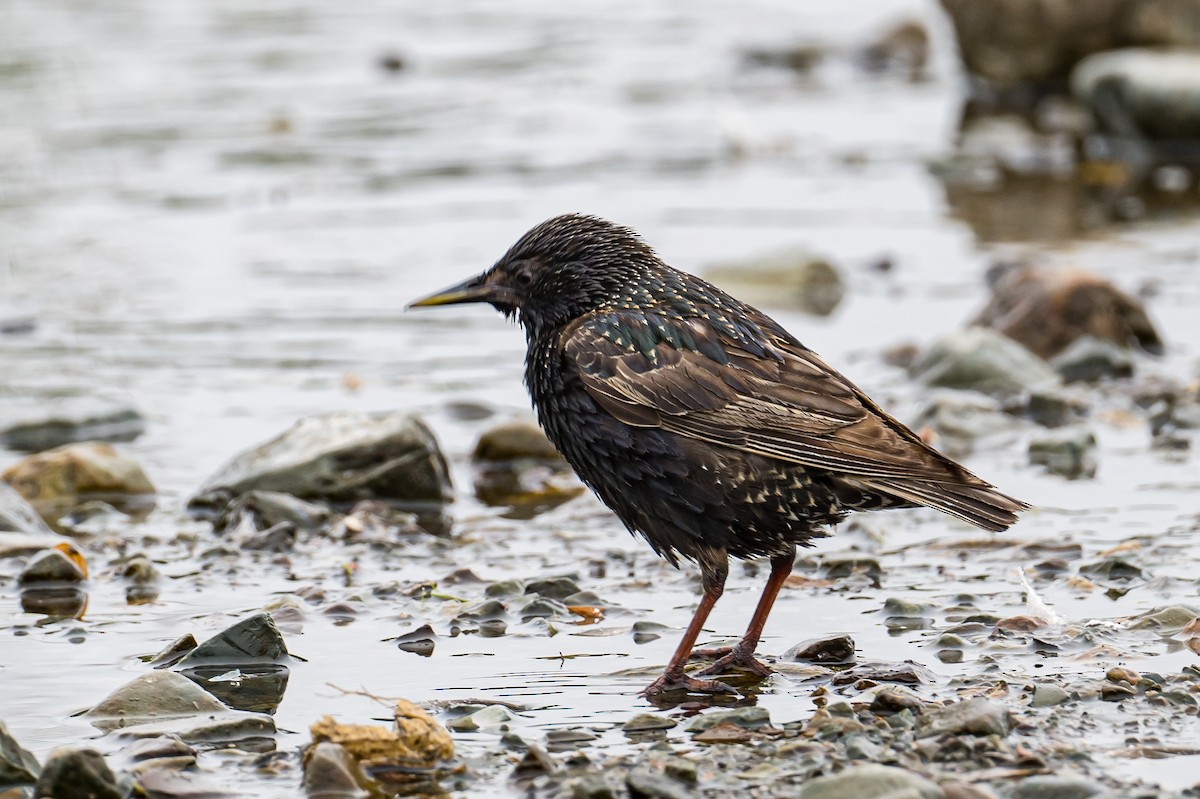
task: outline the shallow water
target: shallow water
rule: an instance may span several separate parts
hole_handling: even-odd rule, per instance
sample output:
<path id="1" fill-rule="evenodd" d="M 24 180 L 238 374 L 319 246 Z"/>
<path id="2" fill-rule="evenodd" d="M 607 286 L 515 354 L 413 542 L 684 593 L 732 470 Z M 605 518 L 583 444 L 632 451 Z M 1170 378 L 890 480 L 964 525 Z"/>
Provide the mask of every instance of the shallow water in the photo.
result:
<path id="1" fill-rule="evenodd" d="M 660 564 L 589 496 L 528 522 L 505 519 L 471 499 L 467 452 L 489 420 L 463 421 L 454 403 L 482 403 L 498 417 L 527 412 L 521 377 L 522 336 L 485 308 L 403 314 L 405 302 L 488 266 L 527 226 L 568 209 L 597 213 L 637 227 L 668 261 L 686 269 L 802 243 L 842 266 L 849 298 L 830 320 L 778 309 L 778 319 L 903 418 L 919 408 L 918 392 L 877 354 L 897 342 L 930 340 L 961 325 L 984 300 L 983 273 L 993 257 L 1024 251 L 1022 244 L 986 245 L 957 217 L 925 162 L 950 148 L 961 90 L 942 21 L 923 2 L 873 0 L 851 19 L 838 8 L 775 2 L 655 8 L 642 4 L 485 4 L 110 2 L 98 6 L 64 0 L 0 7 L 0 303 L 37 319 L 33 334 L 0 337 L 4 360 L 0 397 L 13 409 L 66 394 L 112 393 L 132 400 L 150 416 L 149 432 L 129 446 L 163 493 L 156 514 L 85 543 L 96 572 L 85 620 L 45 624 L 20 611 L 12 579 L 0 583 L 0 718 L 37 755 L 96 733 L 74 714 L 146 668 L 138 659 L 188 630 L 207 635 L 303 584 L 326 589 L 288 645 L 301 656 L 278 714 L 278 750 L 293 753 L 322 713 L 357 722 L 387 714 L 376 702 L 329 686 L 421 701 L 485 695 L 529 704 L 513 728 L 532 740 L 558 726 L 609 728 L 648 706 L 635 694 L 650 678 L 613 673 L 664 664 L 697 596 L 693 577 Z M 927 598 L 942 606 L 966 592 L 999 616 L 1023 611 L 1020 543 L 1078 541 L 1086 559 L 1134 537 L 1144 537 L 1141 563 L 1157 580 L 1116 600 L 1050 583 L 1042 596 L 1066 620 L 1115 619 L 1196 597 L 1194 561 L 1200 542 L 1195 455 L 1172 461 L 1151 450 L 1145 425 L 1114 412 L 1100 425 L 1100 473 L 1094 481 L 1062 482 L 1026 465 L 1022 439 L 978 453 L 969 466 L 1039 508 L 1004 536 L 1014 547 L 963 554 L 962 543 L 982 538 L 930 513 L 887 514 L 818 544 L 823 556 L 853 547 L 876 553 L 886 568 L 882 587 L 788 590 L 773 613 L 761 650 L 775 656 L 803 638 L 850 631 L 864 661 L 916 660 L 939 675 L 930 692 L 952 695 L 952 677 L 992 667 L 969 654 L 966 664 L 942 664 L 933 654 L 934 629 L 889 635 L 879 610 L 885 597 Z M 208 568 L 199 554 L 216 542 L 208 527 L 181 517 L 181 502 L 228 457 L 313 412 L 400 408 L 424 415 L 455 464 L 457 550 L 417 541 L 387 552 L 309 541 L 283 565 L 258 552 Z M 504 638 L 443 637 L 427 660 L 382 641 L 428 622 L 444 627 L 458 604 L 374 597 L 372 585 L 441 578 L 463 564 L 486 579 L 578 573 L 581 586 L 614 603 L 601 628 L 621 629 L 642 618 L 672 625 L 658 641 L 635 646 L 629 632 L 590 637 L 513 620 Z M 1199 376 L 1195 309 L 1200 303 L 1194 220 L 1168 217 L 1035 248 L 1045 261 L 1082 264 L 1129 289 L 1157 288 L 1149 307 L 1171 350 L 1138 368 L 1190 380 Z M 809 79 L 742 64 L 740 48 L 814 39 L 848 48 L 904 13 L 929 19 L 938 46 L 929 82 L 865 77 L 836 54 Z M 144 548 L 171 577 L 156 604 L 129 607 L 108 559 Z M 763 581 L 738 568 L 709 626 L 715 641 L 738 635 Z M 1117 635 L 1132 667 L 1172 674 L 1196 657 L 1152 636 Z M 812 713 L 811 686 L 776 676 L 757 698 L 779 723 Z M 1103 673 L 1106 664 L 1014 653 L 998 667 L 1016 681 L 1054 670 Z M 294 796 L 295 768 L 274 777 L 248 768 L 220 771 L 225 782 L 257 796 Z M 1145 770 L 1121 760 L 1112 772 L 1179 787 L 1194 767 L 1178 757 Z M 359 596 L 357 620 L 337 625 L 320 608 Z M 496 748 L 496 733 L 458 734 L 467 757 Z M 502 772 L 480 768 L 479 796 L 503 789 Z M 401 53 L 409 66 L 393 75 L 376 65 L 386 52 Z M 357 556 L 356 586 L 340 585 L 340 565 Z M 624 747 L 619 731 L 608 731 L 593 746 Z M 884 256 L 896 264 L 886 276 L 870 267 Z M 446 589 L 476 599 L 482 586 Z"/>

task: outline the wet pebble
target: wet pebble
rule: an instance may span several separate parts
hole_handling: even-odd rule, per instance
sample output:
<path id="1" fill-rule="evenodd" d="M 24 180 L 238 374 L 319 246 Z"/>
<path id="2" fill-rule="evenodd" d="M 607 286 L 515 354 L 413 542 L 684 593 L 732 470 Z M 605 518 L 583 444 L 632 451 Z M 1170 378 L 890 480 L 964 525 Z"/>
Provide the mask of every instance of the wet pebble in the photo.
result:
<path id="1" fill-rule="evenodd" d="M 688 723 L 685 728 L 689 732 L 696 733 L 706 731 L 719 724 L 729 724 L 743 729 L 754 730 L 770 726 L 769 712 L 764 708 L 752 706 L 727 710 L 713 710 L 697 716 Z"/>
<path id="2" fill-rule="evenodd" d="M 1128 350 L 1113 343 L 1090 336 L 1085 336 L 1076 340 L 1063 351 L 1051 359 L 1050 365 L 1067 383 L 1080 382 L 1095 382 L 1105 378 L 1130 378 L 1134 372 L 1134 360 Z"/>
<path id="3" fill-rule="evenodd" d="M 538 425 L 531 421 L 521 420 L 509 420 L 493 426 L 483 432 L 477 441 L 472 453 L 472 460 L 479 461 L 497 462 L 524 459 L 536 460 L 562 461 L 562 457 Z"/>
<path id="4" fill-rule="evenodd" d="M 564 796 L 574 799 L 616 799 L 617 795 L 612 787 L 602 774 L 588 774 L 570 779 L 564 783 Z"/>
<path id="5" fill-rule="evenodd" d="M 533 580 L 526 583 L 524 591 L 525 594 L 536 594 L 550 599 L 561 600 L 581 591 L 578 585 L 572 577 L 553 577 L 542 579 Z"/>
<path id="6" fill-rule="evenodd" d="M 84 797 L 91 799 L 124 799 L 126 791 L 119 787 L 116 777 L 99 752 L 91 749 L 57 749 L 49 755 L 35 788 L 35 795 L 41 799 L 80 799 Z"/>
<path id="7" fill-rule="evenodd" d="M 998 332 L 983 327 L 972 327 L 941 339 L 919 356 L 909 368 L 911 378 L 927 385 L 978 391 L 987 394 L 1010 394 L 1057 385 L 1061 379 L 1043 360 L 1018 343 Z"/>
<path id="8" fill-rule="evenodd" d="M 0 721 L 0 788 L 19 785 L 31 785 L 35 783 L 41 770 L 37 760 L 32 753 L 24 749 L 10 733 L 3 721 Z"/>
<path id="9" fill-rule="evenodd" d="M 495 582 L 487 586 L 485 590 L 485 596 L 490 597 L 506 597 L 523 595 L 525 592 L 525 585 L 523 581 L 515 579 L 509 579 Z"/>
<path id="10" fill-rule="evenodd" d="M 630 773 L 626 779 L 626 787 L 629 793 L 630 799 L 691 799 L 694 795 L 691 789 L 662 774 L 636 770 Z"/>
<path id="11" fill-rule="evenodd" d="M 1061 687 L 1050 683 L 1036 683 L 1030 702 L 1030 707 L 1049 707 L 1061 704 L 1069 699 L 1069 693 Z"/>
<path id="12" fill-rule="evenodd" d="M 798 799 L 863 799 L 868 796 L 874 799 L 944 799 L 945 794 L 938 785 L 921 776 L 901 768 L 872 764 L 849 767 L 836 774 L 817 778 L 804 783 L 796 795 Z"/>
<path id="13" fill-rule="evenodd" d="M 402 635 L 394 639 L 399 649 L 426 657 L 431 656 L 435 648 L 437 636 L 433 629 L 428 623 L 418 628 Z"/>
<path id="14" fill-rule="evenodd" d="M 1010 799 L 1087 799 L 1105 792 L 1103 787 L 1085 778 L 1069 775 L 1035 775 L 1023 779 L 1014 786 Z"/>
<path id="15" fill-rule="evenodd" d="M 21 572 L 18 578 L 18 583 L 23 586 L 30 586 L 46 583 L 82 583 L 86 578 L 78 564 L 60 549 L 47 549 L 33 557 Z"/>
<path id="16" fill-rule="evenodd" d="M 918 734 L 922 737 L 931 737 L 945 734 L 986 736 L 991 735 L 1006 736 L 1011 729 L 1011 722 L 1007 708 L 1002 703 L 981 697 L 975 697 L 944 706 L 929 708 L 922 719 Z"/>
<path id="17" fill-rule="evenodd" d="M 304 755 L 302 786 L 307 797 L 311 799 L 354 799 L 366 795 L 359 786 L 358 767 L 354 760 L 340 744 L 329 742 L 320 742 L 308 748 Z"/>
<path id="18" fill-rule="evenodd" d="M 661 731 L 678 726 L 676 721 L 664 715 L 653 713 L 640 713 L 625 721 L 621 729 L 627 734 L 634 734 Z"/>
<path id="19" fill-rule="evenodd" d="M 1087 396 L 1079 393 L 1076 387 L 1068 389 L 1046 389 L 1029 392 L 1023 405 L 1019 407 L 1019 412 L 1040 426 L 1051 428 L 1055 428 L 1077 423 L 1087 417 L 1091 404 Z"/>
<path id="20" fill-rule="evenodd" d="M 1027 448 L 1030 464 L 1044 466 L 1048 472 L 1071 479 L 1094 477 L 1097 469 L 1097 442 L 1094 434 L 1086 428 L 1068 428 L 1043 435 L 1031 441 Z"/>
<path id="21" fill-rule="evenodd" d="M 809 640 L 796 645 L 784 653 L 783 659 L 787 661 L 799 661 L 822 664 L 844 664 L 853 663 L 855 658 L 855 643 L 849 635 L 838 635 Z"/>
<path id="22" fill-rule="evenodd" d="M 120 453 L 110 445 L 102 442 L 86 442 L 66 445 L 30 456 L 9 467 L 2 475 L 3 479 L 33 505 L 68 506 L 90 496 L 123 496 L 139 501 L 155 493 L 155 488 L 140 465 L 130 457 Z"/>
<path id="23" fill-rule="evenodd" d="M 511 778 L 519 782 L 533 779 L 537 777 L 558 771 L 559 767 L 553 758 L 544 750 L 535 744 L 529 744 L 526 752 L 514 767 L 511 774 Z"/>

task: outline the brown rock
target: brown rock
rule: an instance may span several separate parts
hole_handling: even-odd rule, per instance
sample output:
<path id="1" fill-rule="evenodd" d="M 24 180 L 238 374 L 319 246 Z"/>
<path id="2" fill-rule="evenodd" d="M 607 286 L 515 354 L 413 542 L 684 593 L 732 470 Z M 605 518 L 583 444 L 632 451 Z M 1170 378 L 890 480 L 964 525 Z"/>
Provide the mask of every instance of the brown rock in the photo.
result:
<path id="1" fill-rule="evenodd" d="M 314 744 L 329 742 L 338 744 L 356 761 L 366 767 L 389 764 L 409 768 L 430 769 L 452 758 L 454 753 L 453 742 L 447 730 L 422 709 L 407 700 L 399 700 L 395 708 L 395 728 L 391 729 L 375 725 L 339 724 L 328 715 L 312 725 L 310 730 Z"/>
<path id="2" fill-rule="evenodd" d="M 1053 357 L 1081 337 L 1090 336 L 1125 347 L 1135 346 L 1154 354 L 1162 353 L 1163 343 L 1141 302 L 1125 293 L 1103 278 L 1078 270 L 1050 270 L 1022 264 L 1003 268 L 993 284 L 991 298 L 973 321 L 973 325 L 992 328 L 1008 336 L 1043 358 Z"/>
<path id="3" fill-rule="evenodd" d="M 135 461 L 119 453 L 109 444 L 100 441 L 66 445 L 30 456 L 9 467 L 0 477 L 31 503 L 73 503 L 81 497 L 89 495 L 151 495 L 156 490 L 143 470 Z"/>

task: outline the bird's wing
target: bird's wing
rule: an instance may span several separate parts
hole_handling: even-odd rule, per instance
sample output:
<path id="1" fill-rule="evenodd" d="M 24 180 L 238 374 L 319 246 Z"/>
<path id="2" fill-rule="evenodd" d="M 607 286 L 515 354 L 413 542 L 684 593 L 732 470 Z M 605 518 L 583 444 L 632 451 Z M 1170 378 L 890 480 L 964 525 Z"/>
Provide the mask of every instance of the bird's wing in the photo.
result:
<path id="1" fill-rule="evenodd" d="M 750 453 L 834 472 L 903 498 L 946 511 L 995 530 L 1007 527 L 1022 504 L 994 491 L 989 485 L 932 449 L 808 349 L 784 334 L 746 335 L 734 328 L 716 326 L 706 319 L 666 319 L 648 313 L 622 310 L 593 312 L 566 329 L 560 342 L 566 359 L 573 364 L 589 395 L 606 411 L 631 426 L 658 427 L 677 434 Z"/>

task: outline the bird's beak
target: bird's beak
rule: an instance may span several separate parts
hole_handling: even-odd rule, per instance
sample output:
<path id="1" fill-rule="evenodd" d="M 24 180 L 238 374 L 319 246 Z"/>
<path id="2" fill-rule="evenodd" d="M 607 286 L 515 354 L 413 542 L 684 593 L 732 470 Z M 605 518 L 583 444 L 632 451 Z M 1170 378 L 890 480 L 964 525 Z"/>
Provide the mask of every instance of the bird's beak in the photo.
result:
<path id="1" fill-rule="evenodd" d="M 454 304 L 498 301 L 503 299 L 503 287 L 487 280 L 488 274 L 484 273 L 471 278 L 459 284 L 414 301 L 408 304 L 407 308 L 429 307 Z"/>

